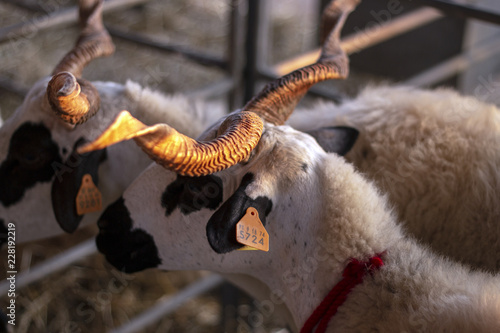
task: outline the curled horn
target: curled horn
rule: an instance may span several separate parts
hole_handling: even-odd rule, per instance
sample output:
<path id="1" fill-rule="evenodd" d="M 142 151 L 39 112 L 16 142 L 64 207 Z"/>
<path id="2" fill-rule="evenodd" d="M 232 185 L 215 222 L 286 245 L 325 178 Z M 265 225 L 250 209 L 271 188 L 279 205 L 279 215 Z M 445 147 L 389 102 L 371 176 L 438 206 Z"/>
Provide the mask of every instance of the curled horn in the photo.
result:
<path id="1" fill-rule="evenodd" d="M 267 85 L 260 94 L 253 99 L 245 106 L 244 110 L 228 116 L 218 129 L 219 136 L 209 142 L 201 142 L 194 140 L 179 133 L 166 124 L 147 126 L 131 116 L 127 111 L 122 111 L 114 121 L 98 139 L 80 148 L 77 151 L 81 154 L 94 150 L 101 149 L 124 140 L 133 139 L 154 160 L 159 164 L 181 175 L 194 176 L 200 176 L 210 174 L 232 166 L 248 158 L 251 152 L 257 145 L 263 131 L 263 120 L 277 124 L 283 124 L 298 102 L 312 85 L 323 80 L 346 77 L 348 72 L 348 62 L 347 57 L 340 47 L 340 31 L 347 16 L 360 0 L 335 0 L 329 5 L 330 15 L 336 22 L 323 47 L 323 51 L 317 63 L 300 69 L 277 80 Z"/>
<path id="2" fill-rule="evenodd" d="M 166 168 L 182 175 L 191 176 L 201 176 L 210 174 L 232 166 L 247 158 L 260 140 L 263 128 L 263 122 L 259 116 L 251 112 L 238 112 L 227 117 L 218 130 L 221 135 L 209 142 L 199 142 L 181 134 L 171 127 L 165 124 L 159 124 L 152 126 L 147 126 L 132 116 L 126 111 L 122 111 L 107 130 L 96 140 L 80 148 L 77 152 L 81 154 L 94 150 L 102 149 L 112 144 L 125 140 L 132 139 L 156 162 Z"/>
<path id="3" fill-rule="evenodd" d="M 307 92 L 311 86 L 319 82 L 331 79 L 344 79 L 348 76 L 349 68 L 349 61 L 347 56 L 340 46 L 340 32 L 348 15 L 355 9 L 360 0 L 334 0 L 323 10 L 321 39 L 323 44 L 320 57 L 316 63 L 299 69 L 276 80 L 267 84 L 261 92 L 248 102 L 243 109 L 255 112 L 264 118 L 268 122 L 278 125 L 283 125 L 295 108 L 298 103 Z"/>
<path id="4" fill-rule="evenodd" d="M 95 87 L 89 82 L 81 78 L 82 72 L 84 68 L 89 62 L 98 57 L 111 55 L 114 51 L 114 46 L 109 35 L 105 29 L 102 20 L 102 10 L 103 4 L 102 0 L 80 0 L 79 5 L 80 9 L 79 13 L 80 21 L 82 28 L 78 41 L 71 51 L 66 54 L 53 71 L 53 76 L 48 85 L 46 93 L 49 102 L 53 110 L 65 121 L 71 124 L 79 124 L 84 122 L 94 115 L 98 111 L 100 104 L 100 100 L 99 95 Z"/>

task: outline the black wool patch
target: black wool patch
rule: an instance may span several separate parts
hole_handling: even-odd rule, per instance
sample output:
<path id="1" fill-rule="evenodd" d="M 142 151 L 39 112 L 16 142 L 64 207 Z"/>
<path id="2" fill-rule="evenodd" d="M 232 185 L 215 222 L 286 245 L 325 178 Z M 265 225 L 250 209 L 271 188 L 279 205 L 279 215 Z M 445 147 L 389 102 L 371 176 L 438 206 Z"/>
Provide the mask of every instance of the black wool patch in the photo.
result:
<path id="1" fill-rule="evenodd" d="M 162 207 L 166 208 L 166 216 L 168 216 L 178 207 L 183 215 L 187 215 L 205 208 L 214 210 L 221 204 L 223 197 L 223 190 L 222 181 L 219 177 L 212 175 L 195 177 L 178 176 L 175 181 L 168 185 L 162 196 L 161 201 Z"/>
<path id="2" fill-rule="evenodd" d="M 253 182 L 254 178 L 253 174 L 247 173 L 243 178 L 239 188 L 235 192 L 212 216 L 208 222 L 206 229 L 208 241 L 213 249 L 218 253 L 226 253 L 240 248 L 244 246 L 236 241 L 236 225 L 241 219 L 245 215 L 246 211 L 249 207 L 253 207 L 257 209 L 260 219 L 264 226 L 266 225 L 266 218 L 272 210 L 272 200 L 264 196 L 260 196 L 253 200 L 245 194 L 245 189 Z"/>
<path id="3" fill-rule="evenodd" d="M 55 171 L 52 164 L 61 162 L 61 158 L 58 145 L 52 140 L 50 130 L 41 123 L 38 124 L 27 122 L 21 125 L 13 134 L 10 140 L 9 148 L 7 156 L 0 166 L 0 202 L 7 207 L 20 201 L 26 190 L 32 187 L 39 182 L 48 182 L 53 178 Z"/>
<path id="4" fill-rule="evenodd" d="M 78 215 L 76 208 L 76 198 L 82 183 L 83 175 L 90 174 L 95 185 L 99 185 L 98 172 L 99 165 L 106 160 L 107 156 L 106 149 L 94 151 L 81 155 L 76 152 L 77 148 L 86 142 L 82 137 L 75 144 L 72 152 L 64 163 L 54 163 L 56 173 L 56 177 L 53 182 L 51 190 L 51 195 L 53 210 L 57 221 L 61 228 L 66 232 L 71 233 L 76 230 L 84 215 Z"/>
<path id="5" fill-rule="evenodd" d="M 159 257 L 157 248 L 152 236 L 145 231 L 140 229 L 133 229 L 133 223 L 128 210 L 124 203 L 123 197 L 121 197 L 108 207 L 99 219 L 98 224 L 100 231 L 96 238 L 96 244 L 98 249 L 105 257 L 109 263 L 119 270 L 127 273 L 131 273 L 158 266 L 162 262 Z"/>

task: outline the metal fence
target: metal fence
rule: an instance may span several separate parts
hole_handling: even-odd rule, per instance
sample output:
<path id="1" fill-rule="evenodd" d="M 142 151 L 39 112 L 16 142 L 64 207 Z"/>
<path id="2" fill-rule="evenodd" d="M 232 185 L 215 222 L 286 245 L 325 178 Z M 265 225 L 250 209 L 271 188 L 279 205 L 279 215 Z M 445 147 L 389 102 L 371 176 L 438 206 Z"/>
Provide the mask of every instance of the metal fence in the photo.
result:
<path id="1" fill-rule="evenodd" d="M 462 77 L 452 81 L 456 88 L 472 94 L 484 85 L 484 78 L 500 73 L 500 61 L 495 60 L 500 53 L 500 28 L 493 26 L 500 23 L 500 6 L 493 0 L 490 7 L 473 6 L 449 0 L 396 1 L 399 7 L 389 7 L 388 1 L 380 1 L 383 9 L 370 11 L 372 25 L 366 25 L 366 18 L 360 19 L 343 39 L 342 44 L 348 54 L 356 55 L 362 63 L 364 51 L 384 43 L 402 43 L 397 38 L 407 38 L 406 43 L 422 42 L 418 36 L 404 37 L 417 30 L 447 18 L 458 20 L 463 28 L 459 33 L 461 41 L 460 50 L 430 66 L 401 80 L 393 77 L 392 81 L 419 86 L 431 87 L 441 84 L 450 84 L 450 78 Z M 161 54 L 179 56 L 188 61 L 220 71 L 216 81 L 204 86 L 197 86 L 185 93 L 198 97 L 226 99 L 229 111 L 239 107 L 252 96 L 261 83 L 313 62 L 318 58 L 319 50 L 314 48 L 295 57 L 270 63 L 269 54 L 275 43 L 271 30 L 273 15 L 272 2 L 259 0 L 230 0 L 224 21 L 226 25 L 226 50 L 223 56 L 216 56 L 202 52 L 191 46 L 166 42 L 158 37 L 112 24 L 107 26 L 113 38 L 145 49 L 158 50 Z M 32 14 L 33 19 L 0 27 L 0 44 L 16 43 L 24 38 L 52 29 L 75 25 L 78 10 L 73 6 L 61 6 L 60 10 L 46 12 L 48 3 L 44 1 L 45 7 L 35 2 L 6 0 L 2 1 Z M 185 302 L 222 284 L 223 280 L 216 275 L 207 275 L 176 294 L 158 298 L 157 302 L 147 311 L 130 320 L 122 326 L 114 328 L 111 332 L 140 332 L 160 319 L 175 311 Z M 28 267 L 17 275 L 17 289 L 21 294 L 26 286 L 61 271 L 85 258 L 96 254 L 96 249 L 92 238 L 64 251 L 41 263 Z M 105 13 L 140 9 L 149 0 L 107 0 L 105 4 Z M 310 95 L 337 100 L 341 99 L 344 92 L 340 84 L 321 85 L 312 89 Z M 0 74 L 0 92 L 23 96 L 28 89 L 6 75 Z M 498 101 L 500 83 L 489 87 L 491 100 Z M 317 8 L 316 20 L 324 1 L 311 1 L 312 8 Z M 8 289 L 8 282 L 4 280 L 0 284 L 0 295 L 5 295 Z M 423 50 L 416 58 L 424 58 L 429 51 Z M 410 4 L 412 8 L 408 11 L 398 10 Z M 379 78 L 379 74 L 370 73 L 371 77 Z M 467 79 L 467 70 L 472 72 Z"/>

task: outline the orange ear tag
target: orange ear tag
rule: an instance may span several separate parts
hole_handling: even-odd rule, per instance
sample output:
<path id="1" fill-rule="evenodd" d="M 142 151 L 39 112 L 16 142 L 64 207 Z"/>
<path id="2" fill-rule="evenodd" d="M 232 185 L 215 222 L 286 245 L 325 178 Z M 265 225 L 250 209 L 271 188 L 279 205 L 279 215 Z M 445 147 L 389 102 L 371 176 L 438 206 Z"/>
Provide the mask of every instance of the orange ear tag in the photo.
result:
<path id="1" fill-rule="evenodd" d="M 76 202 L 77 214 L 80 215 L 101 210 L 102 208 L 102 196 L 100 192 L 93 182 L 90 174 L 85 174 L 82 179 L 82 183 L 80 188 L 76 197 Z"/>
<path id="2" fill-rule="evenodd" d="M 258 212 L 254 207 L 249 207 L 246 212 L 246 213 L 242 218 L 236 225 L 236 238 L 239 243 L 247 246 L 238 250 L 261 250 L 267 252 L 269 249 L 269 236 L 265 228 L 259 218 Z"/>

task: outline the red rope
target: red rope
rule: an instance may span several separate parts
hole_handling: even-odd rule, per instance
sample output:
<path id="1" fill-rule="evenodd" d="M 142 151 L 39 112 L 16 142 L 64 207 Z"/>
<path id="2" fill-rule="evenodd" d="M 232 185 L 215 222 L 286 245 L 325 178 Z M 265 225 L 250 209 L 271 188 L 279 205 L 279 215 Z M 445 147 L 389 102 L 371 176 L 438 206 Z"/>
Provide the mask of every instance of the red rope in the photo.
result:
<path id="1" fill-rule="evenodd" d="M 344 270 L 342 274 L 343 278 L 340 282 L 336 284 L 310 316 L 305 323 L 300 333 L 312 333 L 316 325 L 316 333 L 324 333 L 331 318 L 334 316 L 338 309 L 343 303 L 352 289 L 363 281 L 364 276 L 368 273 L 370 273 L 384 265 L 379 253 L 365 262 L 361 262 L 356 259 L 351 259 L 349 263 Z"/>

